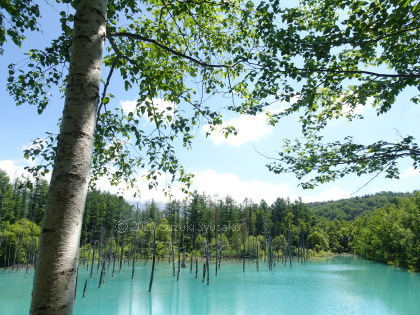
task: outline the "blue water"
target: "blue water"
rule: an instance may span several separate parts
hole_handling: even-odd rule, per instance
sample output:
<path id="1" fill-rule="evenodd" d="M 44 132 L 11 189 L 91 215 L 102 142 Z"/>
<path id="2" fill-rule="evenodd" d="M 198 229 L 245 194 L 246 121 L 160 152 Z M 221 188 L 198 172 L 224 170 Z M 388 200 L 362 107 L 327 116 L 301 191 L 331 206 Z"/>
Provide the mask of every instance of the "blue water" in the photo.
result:
<path id="1" fill-rule="evenodd" d="M 233 314 L 371 314 L 420 314 L 420 274 L 410 273 L 399 269 L 353 257 L 337 256 L 310 262 L 305 265 L 294 263 L 292 268 L 277 264 L 271 272 L 262 262 L 258 272 L 255 264 L 246 262 L 245 274 L 242 270 L 242 264 L 233 262 L 227 263 L 223 261 L 217 277 L 215 275 L 215 266 L 210 264 L 210 286 L 202 282 L 202 271 L 195 279 L 195 270 L 190 274 L 189 265 L 181 270 L 179 282 L 172 275 L 172 267 L 165 261 L 157 264 L 152 292 L 148 292 L 151 264 L 137 263 L 133 282 L 131 278 L 131 267 L 125 266 L 121 273 L 116 272 L 115 276 L 111 277 L 112 265 L 106 276 L 106 282 L 98 289 L 99 276 L 94 268 L 94 276 L 90 280 L 88 271 L 81 266 L 79 272 L 79 281 L 74 314 Z M 28 273 L 27 279 L 24 271 L 11 273 L 0 271 L 0 314 L 28 314 L 33 272 Z M 82 297 L 84 283 L 88 279 L 86 298 Z"/>

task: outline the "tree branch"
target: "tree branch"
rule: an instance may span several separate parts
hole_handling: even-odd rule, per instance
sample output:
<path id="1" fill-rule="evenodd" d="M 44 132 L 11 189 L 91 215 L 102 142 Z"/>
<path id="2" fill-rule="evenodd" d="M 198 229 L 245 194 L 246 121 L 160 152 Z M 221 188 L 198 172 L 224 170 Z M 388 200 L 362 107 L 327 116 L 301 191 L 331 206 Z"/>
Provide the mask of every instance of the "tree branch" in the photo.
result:
<path id="1" fill-rule="evenodd" d="M 322 69 L 312 69 L 304 68 L 290 67 L 289 70 L 282 70 L 276 69 L 276 73 L 290 74 L 290 70 L 294 71 L 307 72 L 323 72 L 327 73 L 348 74 L 361 74 L 370 75 L 378 77 L 391 78 L 400 78 L 405 79 L 416 78 L 414 79 L 420 78 L 420 74 L 394 74 L 378 73 L 370 71 L 356 70 L 344 70 Z M 255 62 L 247 61 L 247 64 L 254 66 L 258 68 L 263 69 L 267 67 Z M 240 61 L 245 61 L 244 59 Z M 270 68 L 271 72 L 273 70 Z"/>
<path id="2" fill-rule="evenodd" d="M 104 99 L 106 96 L 107 89 L 110 83 L 116 64 L 120 57 L 120 55 L 117 51 L 117 55 L 114 60 L 111 66 L 111 68 L 106 81 L 99 106 L 98 107 L 97 114 L 98 116 L 102 108 L 103 105 L 104 107 Z"/>
<path id="3" fill-rule="evenodd" d="M 165 1 L 163 0 L 162 1 L 162 2 L 166 9 L 168 13 L 171 17 L 174 23 L 178 29 L 179 33 L 182 37 L 186 46 L 186 50 L 184 51 L 187 51 L 191 53 L 189 47 L 188 42 L 185 38 L 185 36 L 177 22 L 177 21 L 174 16 L 169 9 Z"/>
<path id="4" fill-rule="evenodd" d="M 404 33 L 412 31 L 419 30 L 420 28 L 420 27 L 414 27 L 412 28 L 404 29 L 397 32 L 392 33 L 383 35 L 373 39 L 367 40 L 355 40 L 357 39 L 344 41 L 330 42 L 301 42 L 297 42 L 301 45 L 306 46 L 340 46 L 344 44 L 361 44 L 374 43 L 382 40 L 386 38 L 398 35 Z"/>
<path id="5" fill-rule="evenodd" d="M 111 33 L 107 33 L 108 37 L 124 37 L 133 38 L 142 41 L 151 43 L 173 54 L 189 60 L 199 65 L 204 67 L 215 68 L 224 68 L 228 69 L 232 67 L 232 66 L 216 64 L 210 64 L 197 59 L 175 50 L 153 39 L 148 38 L 137 34 L 134 34 L 126 32 L 109 32 Z"/>
<path id="6" fill-rule="evenodd" d="M 420 74 L 390 74 L 378 73 L 369 71 L 355 70 L 343 70 L 321 69 L 313 69 L 299 68 L 295 68 L 293 69 L 297 71 L 310 72 L 324 72 L 329 73 L 350 74 L 361 74 L 372 75 L 377 77 L 394 78 L 403 78 L 407 79 L 412 78 L 420 78 Z"/>

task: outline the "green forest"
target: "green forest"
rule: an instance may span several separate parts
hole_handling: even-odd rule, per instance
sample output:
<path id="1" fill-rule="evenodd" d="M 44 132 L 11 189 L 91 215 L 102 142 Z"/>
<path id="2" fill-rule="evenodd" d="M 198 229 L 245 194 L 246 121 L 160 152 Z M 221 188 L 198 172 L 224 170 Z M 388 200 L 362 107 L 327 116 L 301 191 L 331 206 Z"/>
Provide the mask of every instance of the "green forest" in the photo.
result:
<path id="1" fill-rule="evenodd" d="M 369 259 L 407 268 L 411 271 L 420 271 L 420 192 L 406 193 L 383 192 L 373 195 L 327 202 L 306 203 L 279 198 L 271 205 L 263 200 L 256 202 L 246 199 L 241 204 L 228 197 L 216 199 L 194 192 L 189 200 L 171 200 L 163 206 L 151 201 L 141 206 L 129 204 L 121 197 L 97 190 L 91 189 L 87 196 L 79 255 L 79 262 L 112 263 L 118 267 L 123 261 L 153 258 L 174 260 L 177 256 L 179 262 L 194 258 L 219 261 L 223 258 L 254 259 L 258 257 L 272 267 L 273 263 L 280 262 L 287 264 L 294 262 L 304 262 L 312 257 L 340 253 L 351 253 Z M 32 267 L 36 258 L 48 188 L 46 180 L 39 180 L 34 183 L 23 177 L 11 181 L 5 172 L 0 169 L 0 266 L 4 268 L 20 269 Z"/>
<path id="2" fill-rule="evenodd" d="M 233 123 L 236 119 L 264 117 L 265 127 L 279 129 L 275 140 L 265 139 L 264 150 L 253 146 L 266 158 L 266 168 L 273 174 L 293 174 L 302 189 L 309 189 L 353 175 L 397 180 L 419 168 L 420 150 L 414 119 L 418 114 L 420 75 L 419 52 L 420 2 L 411 0 L 301 0 L 297 1 L 205 0 L 58 0 L 54 1 L 0 0 L 0 54 L 5 62 L 3 83 L 10 97 L 5 104 L 31 106 L 39 115 L 48 112 L 58 102 L 62 103 L 62 116 L 44 116 L 48 122 L 53 117 L 59 128 L 50 128 L 40 137 L 41 122 L 12 118 L 16 125 L 9 128 L 38 136 L 28 145 L 5 128 L 5 139 L 17 142 L 3 148 L 9 155 L 24 143 L 24 157 L 31 161 L 26 168 L 34 177 L 12 179 L 0 170 L 0 267 L 18 269 L 35 267 L 30 314 L 73 314 L 79 264 L 120 266 L 125 261 L 132 262 L 133 273 L 136 259 L 152 260 L 151 287 L 155 260 L 164 259 L 182 264 L 213 261 L 233 258 L 243 261 L 265 262 L 271 268 L 277 264 L 304 263 L 312 257 L 346 253 L 419 272 L 420 192 L 396 193 L 388 192 L 341 201 L 306 204 L 301 200 L 279 198 L 270 204 L 263 200 L 234 200 L 227 189 L 223 198 L 214 198 L 201 191 L 191 193 L 188 200 L 170 200 L 164 205 L 149 200 L 144 204 L 131 204 L 119 196 L 88 187 L 98 179 L 140 190 L 137 176 L 140 172 L 151 190 L 156 188 L 163 173 L 173 183 L 182 183 L 184 192 L 189 192 L 193 177 L 191 161 L 213 160 L 205 154 L 221 157 L 220 162 L 242 160 L 219 155 L 208 148 L 200 152 L 201 140 L 217 133 L 226 138 L 240 134 L 241 130 Z M 202 153 L 205 159 L 185 158 L 182 150 L 193 149 Z M 337 121 L 353 123 L 337 132 L 331 129 Z M 122 101 L 129 97 L 135 101 L 132 109 L 124 110 Z M 368 128 L 359 128 L 356 122 L 364 118 L 369 118 Z M 419 187 L 417 182 L 412 182 L 404 191 Z M 41 179 L 51 171 L 50 184 Z M 400 128 L 393 126 L 397 120 L 404 123 Z"/>

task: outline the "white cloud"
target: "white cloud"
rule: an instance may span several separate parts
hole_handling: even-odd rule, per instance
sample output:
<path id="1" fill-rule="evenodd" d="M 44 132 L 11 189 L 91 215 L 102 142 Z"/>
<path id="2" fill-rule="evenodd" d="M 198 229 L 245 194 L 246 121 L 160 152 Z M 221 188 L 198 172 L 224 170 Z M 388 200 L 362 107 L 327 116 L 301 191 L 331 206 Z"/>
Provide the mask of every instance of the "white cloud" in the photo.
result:
<path id="1" fill-rule="evenodd" d="M 153 107 L 155 107 L 157 112 L 162 113 L 167 116 L 172 116 L 174 115 L 174 111 L 177 105 L 175 103 L 158 98 L 154 98 L 153 100 L 147 100 L 153 104 Z M 124 113 L 127 114 L 131 112 L 134 114 L 136 113 L 137 100 L 131 100 L 129 101 L 120 101 L 120 106 Z M 166 109 L 168 108 L 173 108 L 170 110 Z"/>
<path id="2" fill-rule="evenodd" d="M 0 160 L 0 170 L 4 170 L 12 181 L 17 178 L 22 176 L 26 178 L 33 178 L 24 168 L 35 164 L 24 159 L 20 159 L 18 160 Z M 163 190 L 167 181 L 163 174 L 159 180 L 160 186 L 155 190 L 149 190 L 147 182 L 142 177 L 144 173 L 137 177 L 141 193 L 141 200 L 147 201 L 152 199 L 159 201 L 166 202 L 168 198 L 164 195 Z M 117 186 L 112 186 L 105 176 L 104 177 L 97 181 L 97 188 L 103 191 L 106 191 L 115 194 L 123 193 L 124 198 L 129 201 L 139 201 L 140 198 L 134 198 L 135 189 L 127 189 L 123 183 Z M 49 182 L 51 177 L 51 173 L 48 173 L 45 179 Z M 177 198 L 182 198 L 181 193 L 177 193 Z M 177 192 L 178 184 L 173 191 Z"/>
<path id="3" fill-rule="evenodd" d="M 214 144 L 219 145 L 223 143 L 226 143 L 233 146 L 239 146 L 244 144 L 248 142 L 255 141 L 263 138 L 269 135 L 273 131 L 273 127 L 267 124 L 267 117 L 265 113 L 261 113 L 254 116 L 248 115 L 243 115 L 237 118 L 225 121 L 222 126 L 211 133 L 210 138 Z M 226 138 L 221 131 L 220 129 L 228 126 L 233 126 L 239 132 L 236 136 L 232 134 Z M 203 126 L 203 131 L 206 132 L 210 131 L 209 125 Z"/>
<path id="4" fill-rule="evenodd" d="M 372 109 L 373 98 L 368 98 L 366 105 L 358 104 L 353 108 L 348 104 L 344 103 L 342 106 L 341 111 L 340 110 L 341 115 L 349 115 L 347 114 L 356 115 L 360 115 L 364 114 L 370 110 L 368 109 Z M 341 124 L 348 121 L 348 120 L 345 116 L 334 120 L 329 121 L 329 125 L 334 126 Z"/>
<path id="5" fill-rule="evenodd" d="M 238 176 L 230 173 L 218 173 L 212 169 L 199 172 L 195 172 L 191 189 L 216 198 L 223 198 L 229 196 L 239 203 L 246 198 L 253 200 L 255 202 L 259 202 L 262 198 L 270 204 L 274 202 L 278 197 L 285 198 L 290 197 L 291 189 L 286 183 L 272 184 L 254 180 L 248 181 L 241 180 Z M 168 202 L 168 197 L 164 195 L 163 190 L 168 182 L 163 174 L 158 180 L 159 184 L 158 189 L 149 190 L 146 182 L 140 174 L 137 178 L 140 192 L 140 197 L 134 197 L 135 189 L 125 189 L 123 184 L 116 186 L 111 186 L 108 181 L 104 178 L 97 182 L 98 189 L 112 193 L 122 192 L 125 199 L 132 202 L 153 200 L 161 202 Z M 185 198 L 185 194 L 181 192 L 181 183 L 173 183 L 171 193 L 175 199 L 181 200 Z"/>
<path id="6" fill-rule="evenodd" d="M 36 165 L 36 161 L 28 161 L 28 160 L 21 158 L 23 159 L 13 160 L 0 160 L 0 170 L 4 170 L 7 174 L 9 177 L 11 181 L 19 177 L 23 177 L 27 178 L 31 180 L 34 180 L 33 176 L 25 169 L 25 167 L 32 166 Z M 49 182 L 51 177 L 51 173 L 47 173 L 45 177 L 43 178 Z"/>
<path id="7" fill-rule="evenodd" d="M 339 187 L 335 186 L 334 186 L 330 189 L 324 190 L 319 193 L 318 197 L 306 196 L 301 199 L 305 202 L 329 201 L 343 199 L 352 197 L 351 196 L 351 192 L 345 190 Z"/>
<path id="8" fill-rule="evenodd" d="M 246 198 L 251 199 L 255 202 L 259 202 L 262 198 L 270 204 L 275 201 L 278 197 L 286 198 L 290 195 L 291 189 L 286 183 L 272 184 L 254 180 L 248 181 L 241 180 L 238 176 L 230 173 L 218 173 L 213 170 L 206 170 L 204 171 L 195 173 L 193 188 L 200 192 L 203 192 L 211 196 L 215 195 L 221 198 L 225 197 L 228 195 L 238 202 L 242 202 Z"/>
<path id="9" fill-rule="evenodd" d="M 172 175 L 168 175 L 164 173 L 158 175 L 156 180 L 158 184 L 157 188 L 149 189 L 149 181 L 144 178 L 148 171 L 144 170 L 140 170 L 135 177 L 136 183 L 134 188 L 128 188 L 126 184 L 122 182 L 116 186 L 111 184 L 107 178 L 103 177 L 96 181 L 96 187 L 97 189 L 122 196 L 129 202 L 135 203 L 136 202 L 144 202 L 152 200 L 165 203 L 169 200 L 169 196 L 165 195 L 165 190 L 171 193 L 174 199 L 183 200 L 188 196 L 181 191 L 182 185 L 177 182 L 171 182 Z"/>
<path id="10" fill-rule="evenodd" d="M 284 101 L 278 102 L 278 100 L 282 93 L 278 93 L 278 95 L 272 95 L 267 98 L 270 100 L 276 102 L 272 107 L 278 106 L 280 104 L 281 107 L 286 107 L 297 102 L 300 98 L 301 100 L 301 96 L 299 95 L 290 96 L 289 94 L 290 100 L 289 102 Z"/>
<path id="11" fill-rule="evenodd" d="M 420 170 L 418 169 L 414 169 L 414 167 L 409 167 L 411 168 L 407 168 L 400 176 L 400 178 L 407 178 L 411 177 L 418 176 L 420 175 Z"/>
<path id="12" fill-rule="evenodd" d="M 373 103 L 373 98 L 369 98 L 366 105 L 358 104 L 357 103 L 356 107 L 352 108 L 347 104 L 344 105 L 341 112 L 343 113 L 341 114 L 353 113 L 351 114 L 359 115 L 366 111 L 369 106 Z"/>
<path id="13" fill-rule="evenodd" d="M 0 163 L 0 169 L 6 172 L 10 179 L 13 180 L 13 179 L 21 176 L 22 175 L 27 175 L 27 173 L 23 167 L 27 165 L 19 165 L 17 164 L 22 164 L 15 161 L 9 160 L 1 160 Z"/>
<path id="14" fill-rule="evenodd" d="M 288 184 L 284 182 L 280 182 L 276 184 L 264 182 L 256 180 L 243 180 L 235 174 L 229 173 L 220 173 L 211 169 L 198 172 L 194 172 L 193 184 L 190 189 L 192 191 L 196 190 L 200 193 L 204 193 L 214 198 L 223 198 L 230 195 L 236 202 L 241 203 L 246 197 L 256 203 L 263 199 L 269 204 L 271 204 L 278 198 L 289 198 L 293 201 L 299 198 Z M 162 191 L 170 181 L 163 175 L 158 179 L 159 185 L 156 189 L 149 190 L 147 181 L 143 179 L 144 173 L 138 175 L 137 179 L 138 183 L 137 187 L 140 191 L 140 197 L 134 197 L 135 189 L 126 189 L 123 184 L 116 186 L 111 186 L 108 181 L 104 178 L 98 181 L 97 185 L 99 189 L 115 194 L 123 192 L 124 198 L 130 202 L 149 201 L 153 199 L 158 202 L 167 202 L 168 198 Z M 317 191 L 316 196 L 302 196 L 303 202 L 311 202 L 337 200 L 351 197 L 352 193 L 337 186 L 331 188 L 326 190 Z M 173 183 L 171 189 L 171 193 L 175 199 L 181 200 L 187 197 L 181 190 L 182 185 L 179 183 Z"/>
<path id="15" fill-rule="evenodd" d="M 204 193 L 212 197 L 223 198 L 229 196 L 239 203 L 248 198 L 257 203 L 263 199 L 269 204 L 273 203 L 278 197 L 283 198 L 289 197 L 292 201 L 297 198 L 287 183 L 281 183 L 275 184 L 254 180 L 247 181 L 240 179 L 237 175 L 230 173 L 219 173 L 214 170 L 209 169 L 204 171 L 194 173 L 193 184 L 190 190 L 196 190 L 200 193 Z M 153 199 L 157 202 L 167 202 L 168 198 L 164 193 L 164 189 L 170 181 L 164 174 L 158 178 L 159 186 L 155 189 L 149 190 L 147 181 L 143 177 L 146 173 L 143 172 L 136 177 L 138 183 L 137 188 L 140 192 L 140 197 L 134 197 L 137 190 L 133 188 L 129 190 L 123 183 L 113 187 L 105 177 L 97 181 L 97 188 L 103 191 L 121 195 L 129 202 L 149 201 Z M 316 197 L 306 196 L 302 198 L 304 202 L 309 202 L 335 200 L 351 197 L 351 193 L 334 185 L 331 189 L 321 191 Z M 20 176 L 28 176 L 28 172 L 23 168 L 29 163 L 23 160 L 0 160 L 0 169 L 5 171 L 12 180 Z M 186 195 L 181 192 L 181 183 L 173 183 L 171 191 L 173 197 L 179 200 L 185 199 Z M 412 168 L 406 170 L 404 177 L 414 176 L 418 176 L 420 173 Z M 47 180 L 50 180 L 50 174 L 48 174 Z"/>
<path id="16" fill-rule="evenodd" d="M 120 101 L 120 106 L 124 113 L 126 114 L 131 113 L 129 112 L 135 113 L 136 109 L 137 100 L 132 100 L 130 101 Z"/>
<path id="17" fill-rule="evenodd" d="M 268 114 L 278 114 L 285 111 L 288 105 L 296 102 L 300 98 L 297 96 L 291 98 L 290 103 L 282 102 L 273 104 L 267 107 L 265 112 L 254 115 L 247 115 L 243 114 L 239 117 L 224 121 L 223 124 L 213 131 L 209 137 L 215 145 L 219 145 L 223 143 L 237 147 L 249 142 L 260 140 L 270 135 L 273 131 L 274 127 L 268 124 Z M 221 130 L 229 126 L 233 126 L 239 132 L 236 136 L 232 134 L 226 138 L 223 134 Z M 203 125 L 203 132 L 205 133 L 210 132 L 210 125 Z"/>

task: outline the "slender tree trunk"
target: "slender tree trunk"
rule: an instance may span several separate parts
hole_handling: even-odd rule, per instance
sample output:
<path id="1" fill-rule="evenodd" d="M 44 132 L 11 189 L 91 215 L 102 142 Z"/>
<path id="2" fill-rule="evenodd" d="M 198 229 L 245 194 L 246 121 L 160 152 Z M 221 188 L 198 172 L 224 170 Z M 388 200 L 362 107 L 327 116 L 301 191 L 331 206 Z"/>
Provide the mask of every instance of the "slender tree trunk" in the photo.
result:
<path id="1" fill-rule="evenodd" d="M 134 231 L 133 249 L 133 254 L 132 269 L 132 273 L 131 277 L 133 280 L 134 276 L 135 267 L 137 252 L 137 231 Z M 137 203 L 136 218 L 136 222 L 138 222 L 138 205 Z"/>
<path id="2" fill-rule="evenodd" d="M 10 265 L 10 261 L 11 249 L 12 245 L 10 243 L 9 245 L 8 251 L 7 258 L 8 256 L 7 263 L 8 268 Z"/>
<path id="3" fill-rule="evenodd" d="M 5 228 L 6 230 L 5 226 L 4 226 L 2 234 L 2 237 L 0 239 L 0 249 L 2 244 L 4 238 L 5 232 Z M 5 250 L 4 255 L 6 255 L 6 251 Z M 1 221 L 1 217 L 0 215 L 0 219 Z"/>
<path id="4" fill-rule="evenodd" d="M 172 263 L 173 271 L 173 275 L 174 277 L 176 273 L 175 268 L 175 263 L 174 256 L 175 258 L 174 247 L 173 240 L 171 240 L 172 254 Z"/>
<path id="5" fill-rule="evenodd" d="M 91 267 L 90 274 L 90 278 L 92 278 L 93 270 L 94 262 L 95 254 L 95 250 L 93 245 L 92 248 L 92 256 Z"/>
<path id="6" fill-rule="evenodd" d="M 198 260 L 196 257 L 195 262 L 196 269 L 195 274 L 195 278 L 199 277 L 198 276 Z"/>
<path id="7" fill-rule="evenodd" d="M 99 273 L 99 269 L 101 265 L 101 258 L 103 242 L 103 220 L 102 218 L 101 228 L 99 244 L 98 260 L 97 263 L 97 273 Z"/>
<path id="8" fill-rule="evenodd" d="M 292 260 L 291 245 L 291 236 L 290 229 L 290 225 L 289 223 L 288 234 L 288 256 L 289 254 L 290 267 L 292 267 Z"/>
<path id="9" fill-rule="evenodd" d="M 256 249 L 257 253 L 256 251 L 257 255 L 256 253 L 257 258 L 256 258 L 257 260 L 256 261 L 257 271 L 259 271 L 259 258 L 260 260 L 259 253 L 259 244 L 257 239 L 257 245 L 256 243 L 257 248 Z"/>
<path id="10" fill-rule="evenodd" d="M 88 279 L 86 279 L 85 282 L 83 292 L 83 298 L 87 297 L 86 296 L 86 291 Z"/>
<path id="11" fill-rule="evenodd" d="M 192 273 L 193 263 L 193 257 L 191 254 L 190 261 L 190 273 Z"/>
<path id="12" fill-rule="evenodd" d="M 111 254 L 113 255 L 112 257 L 113 261 L 112 276 L 113 277 L 115 272 L 116 258 L 116 253 Z"/>
<path id="13" fill-rule="evenodd" d="M 133 280 L 134 276 L 135 269 L 136 257 L 137 254 L 136 251 L 137 246 L 136 239 L 137 232 L 135 232 L 134 240 L 133 245 L 133 253 L 132 268 L 132 272 L 131 277 Z"/>
<path id="14" fill-rule="evenodd" d="M 125 243 L 124 242 L 124 236 L 125 236 L 123 233 L 122 239 L 122 243 L 120 255 L 119 268 L 119 272 L 121 272 L 123 260 L 124 252 Z"/>
<path id="15" fill-rule="evenodd" d="M 18 272 L 19 269 L 19 259 L 18 254 L 20 257 L 20 248 L 21 244 L 20 240 L 21 232 L 21 223 L 19 223 L 19 228 L 16 242 L 13 259 L 12 264 L 12 271 L 13 273 L 15 266 Z"/>
<path id="16" fill-rule="evenodd" d="M 54 166 L 49 189 L 43 228 L 41 235 L 39 255 L 34 280 L 31 307 L 31 314 L 73 314 L 74 292 L 76 280 L 77 260 L 84 209 L 87 193 L 96 121 L 96 115 L 99 99 L 99 91 L 103 48 L 106 35 L 106 16 L 107 0 L 79 0 L 76 10 L 69 72 L 64 110 Z"/>
<path id="17" fill-rule="evenodd" d="M 215 274 L 217 277 L 218 271 L 218 246 L 217 237 L 216 235 L 215 247 L 216 251 L 216 255 L 215 260 L 216 258 L 215 269 Z"/>
<path id="18" fill-rule="evenodd" d="M 78 281 L 78 276 L 79 266 L 76 271 L 76 281 L 74 293 L 74 302 L 76 298 L 77 289 Z"/>
<path id="19" fill-rule="evenodd" d="M 155 267 L 156 249 L 156 226 L 154 225 L 153 243 L 153 250 L 152 267 L 151 274 L 149 284 L 149 289 L 148 291 L 150 292 L 152 288 L 154 276 Z"/>
<path id="20" fill-rule="evenodd" d="M 181 266 L 181 257 L 180 255 L 181 249 L 182 248 L 178 247 L 178 262 L 177 277 L 177 281 L 179 281 L 180 270 Z"/>
<path id="21" fill-rule="evenodd" d="M 104 259 L 102 265 L 101 269 L 100 278 L 98 286 L 99 289 L 104 281 L 105 273 L 105 266 L 106 262 Z"/>
<path id="22" fill-rule="evenodd" d="M 220 247 L 219 256 L 218 265 L 218 269 L 220 269 L 221 261 L 221 260 L 223 256 L 222 257 L 223 241 L 222 236 L 222 232 L 220 229 Z"/>
<path id="23" fill-rule="evenodd" d="M 243 243 L 244 252 L 243 257 L 243 272 L 245 272 L 245 268 L 246 256 L 246 252 L 245 237 L 244 230 L 242 231 Z"/>
<path id="24" fill-rule="evenodd" d="M 206 255 L 206 263 L 207 279 L 207 285 L 209 285 L 209 271 L 210 273 L 209 264 L 209 245 L 207 246 Z"/>

